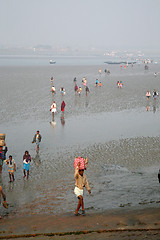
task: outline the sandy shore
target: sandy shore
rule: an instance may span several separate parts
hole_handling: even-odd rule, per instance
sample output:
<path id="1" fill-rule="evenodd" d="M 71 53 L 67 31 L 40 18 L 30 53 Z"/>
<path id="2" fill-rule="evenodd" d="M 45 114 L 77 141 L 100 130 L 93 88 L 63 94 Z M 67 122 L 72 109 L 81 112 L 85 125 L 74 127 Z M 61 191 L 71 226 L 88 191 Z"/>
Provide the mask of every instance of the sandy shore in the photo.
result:
<path id="1" fill-rule="evenodd" d="M 129 209 L 111 210 L 106 211 L 102 213 L 98 213 L 86 214 L 86 216 L 79 216 L 77 217 L 71 214 L 73 213 L 68 214 L 55 216 L 39 215 L 35 215 L 23 217 L 13 217 L 5 218 L 0 220 L 0 239 L 18 238 L 19 239 L 76 239 L 128 239 L 160 239 L 160 208 L 146 208 L 144 209 L 139 209 L 133 210 Z"/>

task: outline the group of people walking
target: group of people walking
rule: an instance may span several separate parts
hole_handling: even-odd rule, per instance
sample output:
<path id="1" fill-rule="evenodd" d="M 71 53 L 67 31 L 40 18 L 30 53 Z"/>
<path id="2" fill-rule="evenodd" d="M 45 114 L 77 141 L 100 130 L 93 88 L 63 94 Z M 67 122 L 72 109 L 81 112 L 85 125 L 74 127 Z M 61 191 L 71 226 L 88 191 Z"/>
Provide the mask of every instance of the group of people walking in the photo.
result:
<path id="1" fill-rule="evenodd" d="M 82 88 L 81 86 L 78 87 L 77 83 L 77 79 L 76 76 L 73 80 L 74 84 L 74 88 L 75 94 L 79 94 L 77 95 L 81 96 Z M 88 86 L 87 85 L 87 81 L 85 77 L 83 77 L 82 82 L 83 86 L 85 90 L 86 96 L 87 96 L 90 91 Z"/>
<path id="2" fill-rule="evenodd" d="M 1 139 L 0 140 L 0 145 L 3 145 L 1 146 L 0 147 L 0 176 L 2 173 L 2 169 L 4 162 L 8 168 L 9 179 L 9 183 L 10 183 L 15 181 L 15 177 L 14 174 L 16 171 L 16 162 L 10 154 L 8 158 L 6 158 L 6 156 L 8 149 L 6 145 L 5 139 L 5 135 L 6 134 L 0 134 L 0 138 L 1 138 L 1 135 L 3 136 L 3 139 Z M 28 150 L 26 150 L 23 156 L 23 178 L 28 180 L 29 176 L 29 172 L 31 160 L 31 155 L 30 155 Z M 38 129 L 37 132 L 34 136 L 32 142 L 32 143 L 36 143 L 36 151 L 38 154 L 39 150 L 39 147 L 42 137 Z M 8 209 L 8 205 L 6 200 L 6 196 L 3 189 L 2 190 L 2 186 L 0 186 L 0 204 L 1 202 L 1 198 L 3 198 L 3 206 Z M 0 218 L 1 220 L 1 215 Z"/>
<path id="3" fill-rule="evenodd" d="M 74 192 L 78 200 L 77 209 L 76 207 L 75 216 L 76 216 L 80 215 L 79 211 L 81 207 L 82 209 L 82 215 L 85 215 L 84 203 L 83 196 L 83 190 L 84 186 L 88 191 L 90 195 L 91 194 L 91 190 L 86 176 L 83 171 L 87 169 L 88 162 L 88 158 L 84 159 L 80 157 L 75 160 L 77 160 L 76 164 L 74 161 L 75 172 L 75 176 L 74 174 L 75 180 L 75 187 Z M 0 146 L 0 159 L 3 166 L 3 162 L 5 162 L 8 167 L 9 179 L 11 180 L 8 182 L 14 182 L 15 180 L 14 173 L 16 170 L 16 165 L 15 161 L 10 154 L 8 159 L 7 160 L 2 146 Z M 31 160 L 31 155 L 30 155 L 28 150 L 26 150 L 23 156 L 23 174 L 24 174 L 23 178 L 28 180 L 29 176 L 29 172 Z M 37 133 L 34 135 L 32 143 L 36 143 L 37 148 L 36 151 L 37 152 L 39 151 L 39 147 L 42 137 L 38 130 L 37 129 Z M 0 186 L 0 201 L 1 203 L 1 198 L 3 198 L 3 206 L 8 209 L 8 205 L 6 200 L 6 196 L 3 189 L 2 190 L 2 186 Z M 83 160 L 83 165 L 82 163 Z M 1 215 L 0 218 L 1 220 Z"/>
<path id="4" fill-rule="evenodd" d="M 9 179 L 10 181 L 8 182 L 14 182 L 15 179 L 14 174 L 15 170 L 16 172 L 16 163 L 12 156 L 13 155 L 9 155 L 8 159 L 6 159 L 6 154 L 8 150 L 8 149 L 5 142 L 5 146 L 0 146 L 0 175 L 2 172 L 3 163 L 5 163 L 8 167 Z M 24 179 L 26 176 L 28 180 L 29 177 L 29 171 L 31 159 L 31 157 L 28 150 L 26 150 L 23 156 L 23 167 Z M 39 151 L 39 147 L 42 137 L 38 129 L 37 131 L 33 138 L 32 143 L 36 143 L 36 153 L 40 152 Z"/>
<path id="5" fill-rule="evenodd" d="M 118 88 L 122 88 L 123 86 L 123 85 L 122 81 L 117 81 L 117 86 Z"/>
<path id="6" fill-rule="evenodd" d="M 55 114 L 57 110 L 57 108 L 55 100 L 54 100 L 52 104 L 51 105 L 50 110 L 52 114 L 52 121 L 56 120 L 55 119 Z M 53 87 L 53 82 L 54 78 L 52 76 L 51 79 L 51 86 L 52 84 L 51 91 L 53 96 L 53 98 L 56 92 L 56 90 L 54 86 Z M 65 108 L 66 104 L 64 100 L 63 100 L 61 104 L 61 109 L 62 115 L 64 115 Z M 60 90 L 61 95 L 63 96 L 67 93 L 66 92 L 64 87 L 61 87 Z M 65 116 L 61 116 L 63 117 Z"/>
<path id="7" fill-rule="evenodd" d="M 156 89 L 154 89 L 152 95 L 154 100 L 158 99 L 157 98 L 157 96 L 159 96 L 158 90 L 157 92 Z M 149 90 L 148 90 L 146 94 L 147 101 L 148 100 L 151 98 L 151 94 Z"/>

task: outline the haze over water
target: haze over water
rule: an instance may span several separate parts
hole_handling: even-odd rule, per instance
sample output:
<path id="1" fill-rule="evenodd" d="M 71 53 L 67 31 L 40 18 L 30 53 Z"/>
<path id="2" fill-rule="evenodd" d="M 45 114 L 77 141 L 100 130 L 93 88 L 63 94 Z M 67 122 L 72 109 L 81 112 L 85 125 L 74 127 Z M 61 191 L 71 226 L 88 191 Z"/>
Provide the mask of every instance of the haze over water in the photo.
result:
<path id="1" fill-rule="evenodd" d="M 74 186 L 74 170 L 73 165 L 74 157 L 79 155 L 90 159 L 86 174 L 92 189 L 92 197 L 85 191 L 85 206 L 89 212 L 98 211 L 125 206 L 138 207 L 144 204 L 151 206 L 158 204 L 160 195 L 159 186 L 157 175 L 159 167 L 160 128 L 159 124 L 160 114 L 160 102 L 159 97 L 155 102 L 152 98 L 147 102 L 145 95 L 147 90 L 155 90 L 160 91 L 160 75 L 154 78 L 154 72 L 159 72 L 160 64 L 149 64 L 149 69 L 144 71 L 144 64 L 129 65 L 125 70 L 118 65 L 105 65 L 103 59 L 94 60 L 89 58 L 84 60 L 80 57 L 75 65 L 75 58 L 70 58 L 69 64 L 65 58 L 61 58 L 61 64 L 50 65 L 47 59 L 37 63 L 29 58 L 27 65 L 23 57 L 14 64 L 1 64 L 0 68 L 1 94 L 0 123 L 0 132 L 6 133 L 6 142 L 9 150 L 7 156 L 12 154 L 17 164 L 16 179 L 14 183 L 8 183 L 9 179 L 7 166 L 3 165 L 3 172 L 0 180 L 5 190 L 10 207 L 8 211 L 17 214 L 25 214 L 44 213 L 51 214 L 73 212 L 77 203 L 73 192 Z M 22 158 L 25 150 L 29 150 L 32 157 L 29 181 L 23 181 L 23 165 Z M 42 137 L 39 155 L 36 155 L 35 146 L 30 142 L 38 129 Z M 54 98 L 57 106 L 57 112 L 55 116 L 56 127 L 50 125 L 51 117 L 50 106 Z M 76 76 L 78 86 L 82 86 L 82 96 L 75 95 L 73 80 Z M 82 82 L 82 77 L 86 77 L 90 92 L 86 97 Z M 50 76 L 54 76 L 54 85 L 57 91 L 53 99 L 51 92 Z M 66 104 L 64 119 L 61 118 L 60 106 L 63 99 Z M 95 87 L 95 78 L 99 78 L 102 83 L 102 87 Z M 65 87 L 66 95 L 62 97 L 60 93 L 60 87 Z M 123 89 L 118 89 L 116 83 L 123 80 Z M 110 69 L 111 75 L 105 74 L 103 69 Z M 97 73 L 100 67 L 102 70 L 102 74 Z M 149 105 L 149 111 L 145 110 Z M 4 209 L 3 214 L 8 213 Z"/>

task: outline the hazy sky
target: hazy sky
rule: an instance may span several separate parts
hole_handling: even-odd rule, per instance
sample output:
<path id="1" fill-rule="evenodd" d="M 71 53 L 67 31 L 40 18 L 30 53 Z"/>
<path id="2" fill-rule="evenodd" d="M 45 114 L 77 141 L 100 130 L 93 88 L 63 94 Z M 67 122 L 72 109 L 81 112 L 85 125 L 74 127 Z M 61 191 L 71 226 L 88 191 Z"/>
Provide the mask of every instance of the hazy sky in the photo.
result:
<path id="1" fill-rule="evenodd" d="M 103 47 L 107 48 L 111 47 L 136 48 L 160 48 L 160 0 L 87 0 L 0 0 L 0 45 L 18 45 L 25 46 L 41 44 L 56 46 L 85 47 L 85 48 L 96 47 Z"/>

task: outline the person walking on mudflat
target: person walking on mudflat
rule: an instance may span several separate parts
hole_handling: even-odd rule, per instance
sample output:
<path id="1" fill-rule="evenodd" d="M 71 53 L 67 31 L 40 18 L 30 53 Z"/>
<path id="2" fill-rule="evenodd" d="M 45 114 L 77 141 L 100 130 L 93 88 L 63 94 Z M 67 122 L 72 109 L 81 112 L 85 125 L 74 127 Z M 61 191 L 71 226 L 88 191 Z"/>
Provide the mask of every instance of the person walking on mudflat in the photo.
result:
<path id="1" fill-rule="evenodd" d="M 81 206 L 82 210 L 82 215 L 85 215 L 85 212 L 83 198 L 83 190 L 84 186 L 88 191 L 90 195 L 91 194 L 91 190 L 88 183 L 87 178 L 84 174 L 84 168 L 83 170 L 80 166 L 80 162 L 78 162 L 77 167 L 75 169 L 75 187 L 74 192 L 79 201 L 77 207 L 76 212 L 75 210 L 75 215 L 77 216 L 80 214 L 78 213 Z"/>
<path id="2" fill-rule="evenodd" d="M 56 110 L 56 104 L 54 100 L 50 108 L 51 113 L 52 111 L 53 120 L 54 122 L 54 117 Z"/>
<path id="3" fill-rule="evenodd" d="M 8 182 L 13 182 L 15 180 L 14 175 L 14 171 L 16 171 L 16 165 L 14 159 L 12 159 L 12 154 L 11 156 L 10 154 L 9 159 L 5 160 L 6 164 L 8 165 L 8 169 L 9 177 L 10 181 Z"/>
<path id="4" fill-rule="evenodd" d="M 26 176 L 26 170 L 27 172 L 27 181 L 29 177 L 29 171 L 31 159 L 31 157 L 28 151 L 26 150 L 24 155 L 23 156 L 23 166 L 24 178 L 23 176 L 24 180 Z"/>
<path id="5" fill-rule="evenodd" d="M 8 205 L 6 200 L 6 196 L 2 188 L 2 186 L 0 186 L 0 206 L 1 204 L 1 196 L 3 199 L 3 206 L 4 208 L 8 208 Z M 0 218 L 1 220 L 1 215 Z"/>
<path id="6" fill-rule="evenodd" d="M 4 147 L 0 146 L 0 175 L 2 171 L 3 161 L 5 160 L 5 156 L 3 152 L 3 148 Z"/>
<path id="7" fill-rule="evenodd" d="M 39 134 L 39 130 L 37 130 L 37 132 L 34 136 L 32 143 L 36 143 L 37 147 L 36 151 L 38 154 L 39 150 L 39 146 L 42 138 L 40 132 Z"/>

